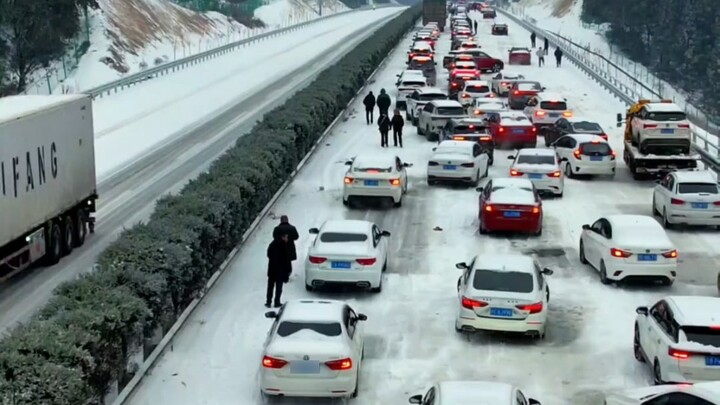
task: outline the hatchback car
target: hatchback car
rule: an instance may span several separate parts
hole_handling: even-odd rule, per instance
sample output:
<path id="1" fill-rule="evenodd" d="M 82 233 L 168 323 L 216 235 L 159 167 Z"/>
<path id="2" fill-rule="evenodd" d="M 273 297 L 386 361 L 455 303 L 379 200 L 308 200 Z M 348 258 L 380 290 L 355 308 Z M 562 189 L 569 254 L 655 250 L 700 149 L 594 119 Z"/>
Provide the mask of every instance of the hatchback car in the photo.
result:
<path id="1" fill-rule="evenodd" d="M 491 90 L 498 95 L 503 97 L 507 97 L 514 82 L 521 80 L 524 80 L 524 76 L 518 73 L 508 72 L 499 72 L 491 78 Z"/>
<path id="2" fill-rule="evenodd" d="M 507 36 L 509 33 L 508 25 L 506 24 L 493 24 L 491 30 L 491 34 L 494 35 L 502 35 Z"/>
<path id="3" fill-rule="evenodd" d="M 537 131 L 535 127 L 523 113 L 515 111 L 505 111 L 503 112 L 491 112 L 486 114 L 488 126 L 493 137 L 495 144 L 498 148 L 518 147 L 525 148 L 535 148 L 537 141 Z"/>
<path id="4" fill-rule="evenodd" d="M 508 52 L 508 63 L 511 65 L 531 65 L 531 49 L 524 47 L 512 47 Z"/>
<path id="5" fill-rule="evenodd" d="M 409 404 L 430 405 L 486 404 L 499 405 L 541 405 L 540 402 L 532 398 L 526 398 L 525 394 L 519 389 L 509 384 L 494 382 L 466 381 L 450 381 L 437 383 L 427 391 L 424 395 L 420 394 L 409 397 Z"/>
<path id="6" fill-rule="evenodd" d="M 484 234 L 497 231 L 526 232 L 538 236 L 542 235 L 542 227 L 543 215 L 542 202 L 532 182 L 528 179 L 514 178 L 496 178 L 490 180 L 485 186 L 476 188 L 480 192 L 479 203 L 479 233 Z"/>
<path id="7" fill-rule="evenodd" d="M 344 163 L 349 167 L 344 177 L 343 198 L 343 204 L 352 207 L 355 200 L 368 199 L 383 199 L 392 201 L 396 207 L 401 207 L 403 197 L 407 192 L 408 182 L 406 169 L 412 166 L 412 164 L 403 162 L 396 156 L 374 153 L 365 155 L 360 155 Z"/>
<path id="8" fill-rule="evenodd" d="M 522 110 L 526 107 L 527 102 L 529 98 L 536 95 L 545 90 L 545 88 L 540 83 L 535 81 L 518 80 L 513 82 L 508 93 L 508 102 L 511 109 Z"/>
<path id="9" fill-rule="evenodd" d="M 518 151 L 516 156 L 509 156 L 508 159 L 512 160 L 510 171 L 510 176 L 517 178 L 526 178 L 530 180 L 538 191 L 543 194 L 551 194 L 557 197 L 562 197 L 564 192 L 564 177 L 554 151 L 550 149 L 530 148 L 525 148 Z"/>
<path id="10" fill-rule="evenodd" d="M 458 100 L 462 105 L 467 107 L 472 105 L 474 100 L 480 98 L 485 98 L 494 96 L 487 81 L 479 80 L 469 80 L 464 82 L 464 86 L 458 94 Z"/>
<path id="11" fill-rule="evenodd" d="M 533 96 L 528 99 L 524 112 L 538 129 L 538 134 L 543 135 L 546 128 L 553 126 L 558 119 L 572 117 L 573 113 L 568 106 L 567 99 L 560 95 L 549 93 L 540 93 L 537 95 Z"/>
<path id="12" fill-rule="evenodd" d="M 437 147 L 433 148 L 433 153 L 428 162 L 427 175 L 427 181 L 430 186 L 442 181 L 455 182 L 462 182 L 476 185 L 482 177 L 487 177 L 489 164 L 489 156 L 485 154 L 479 144 L 471 142 L 449 140 L 447 141 L 442 141 Z"/>
<path id="13" fill-rule="evenodd" d="M 566 177 L 571 178 L 576 176 L 593 175 L 599 175 L 614 176 L 616 171 L 616 154 L 607 141 L 597 135 L 583 134 L 570 134 L 562 137 L 551 145 L 555 150 Z"/>
<path id="14" fill-rule="evenodd" d="M 305 267 L 305 280 L 306 290 L 311 291 L 321 287 L 336 286 L 351 286 L 369 289 L 373 292 L 380 292 L 382 288 L 382 273 L 387 269 L 389 232 L 380 230 L 378 226 L 368 221 L 360 220 L 328 220 L 319 228 L 311 228 L 310 233 L 316 236 L 309 249 Z"/>
<path id="15" fill-rule="evenodd" d="M 707 171 L 672 172 L 666 175 L 662 180 L 657 180 L 658 184 L 653 191 L 652 210 L 653 214 L 661 217 L 663 226 L 667 229 L 676 224 L 708 226 L 720 227 L 720 194 L 717 181 L 711 172 Z"/>
<path id="16" fill-rule="evenodd" d="M 494 113 L 508 112 L 508 104 L 503 100 L 496 97 L 488 97 L 486 98 L 477 98 L 473 100 L 473 105 L 470 107 L 468 112 L 471 117 L 478 119 L 488 119 L 491 114 Z"/>
<path id="17" fill-rule="evenodd" d="M 546 329 L 550 291 L 545 277 L 553 274 L 552 269 L 542 269 L 534 259 L 525 255 L 509 255 L 490 254 L 477 256 L 469 263 L 462 262 L 455 266 L 464 272 L 458 280 L 458 289 L 459 309 L 454 328 L 459 332 L 497 331 L 523 334 L 538 338 L 544 338 Z"/>

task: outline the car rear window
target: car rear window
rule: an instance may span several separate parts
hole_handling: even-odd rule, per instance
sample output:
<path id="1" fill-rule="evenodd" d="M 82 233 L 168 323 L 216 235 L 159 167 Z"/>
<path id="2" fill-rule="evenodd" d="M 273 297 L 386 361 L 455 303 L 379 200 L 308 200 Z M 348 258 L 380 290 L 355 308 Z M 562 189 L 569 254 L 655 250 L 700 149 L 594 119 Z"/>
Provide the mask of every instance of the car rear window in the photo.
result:
<path id="1" fill-rule="evenodd" d="M 362 242 L 367 241 L 368 237 L 366 234 L 353 233 L 331 232 L 325 232 L 320 235 L 320 241 L 325 243 L 350 242 Z"/>
<path id="2" fill-rule="evenodd" d="M 708 327 L 688 326 L 682 326 L 681 328 L 685 334 L 688 341 L 698 343 L 703 345 L 707 345 L 715 347 L 720 347 L 720 329 L 712 329 Z"/>
<path id="3" fill-rule="evenodd" d="M 342 330 L 340 323 L 301 322 L 283 321 L 279 325 L 276 332 L 280 337 L 286 337 L 301 331 L 309 330 L 328 337 L 341 336 Z"/>
<path id="4" fill-rule="evenodd" d="M 517 158 L 517 164 L 555 164 L 555 157 L 547 155 L 522 155 Z"/>
<path id="5" fill-rule="evenodd" d="M 668 121 L 682 121 L 687 119 L 685 112 L 651 112 L 646 115 L 648 120 L 665 122 Z"/>
<path id="6" fill-rule="evenodd" d="M 713 183 L 679 183 L 678 188 L 678 193 L 683 194 L 709 193 L 710 194 L 718 194 L 718 185 Z"/>
<path id="7" fill-rule="evenodd" d="M 581 146 L 582 154 L 590 156 L 596 155 L 600 155 L 605 156 L 610 155 L 612 151 L 608 144 L 604 143 L 582 143 Z"/>
<path id="8" fill-rule="evenodd" d="M 354 167 L 353 170 L 354 172 L 377 173 L 388 173 L 392 172 L 392 167 L 387 167 L 383 168 L 377 167 Z"/>
<path id="9" fill-rule="evenodd" d="M 490 92 L 490 90 L 488 86 L 482 85 L 473 85 L 469 86 L 466 86 L 465 90 L 469 92 L 473 92 L 484 93 Z"/>
<path id="10" fill-rule="evenodd" d="M 544 110 L 555 111 L 563 111 L 567 110 L 567 106 L 565 102 L 555 101 L 541 101 L 540 106 L 540 108 Z"/>
<path id="11" fill-rule="evenodd" d="M 483 270 L 477 269 L 473 281 L 473 288 L 477 290 L 495 291 L 525 293 L 531 293 L 534 289 L 534 281 L 532 275 L 523 272 L 505 271 L 500 272 L 489 270 Z"/>
<path id="12" fill-rule="evenodd" d="M 482 126 L 468 125 L 458 125 L 453 128 L 453 134 L 482 134 L 486 133 L 486 129 Z"/>
<path id="13" fill-rule="evenodd" d="M 595 133 L 602 133 L 603 131 L 599 124 L 592 122 L 588 122 L 584 121 L 582 122 L 576 122 L 571 124 L 573 129 L 578 132 Z"/>
<path id="14" fill-rule="evenodd" d="M 520 91 L 537 91 L 537 92 L 541 91 L 541 86 L 538 85 L 533 83 L 519 83 L 516 88 Z"/>
<path id="15" fill-rule="evenodd" d="M 401 85 L 401 86 L 408 87 L 413 87 L 411 86 L 420 87 L 424 87 L 425 85 L 425 81 L 403 81 Z"/>
<path id="16" fill-rule="evenodd" d="M 438 110 L 438 115 L 464 115 L 465 113 L 464 109 L 461 107 L 439 107 Z"/>
<path id="17" fill-rule="evenodd" d="M 419 97 L 421 101 L 422 101 L 443 100 L 449 98 L 445 95 L 443 94 L 421 94 Z"/>
<path id="18" fill-rule="evenodd" d="M 462 43 L 461 46 L 461 48 L 470 49 L 478 48 L 477 44 L 471 43 Z"/>
<path id="19" fill-rule="evenodd" d="M 523 116 L 501 116 L 501 120 L 504 122 L 515 123 L 519 124 L 520 123 L 529 123 L 529 119 L 527 117 Z"/>

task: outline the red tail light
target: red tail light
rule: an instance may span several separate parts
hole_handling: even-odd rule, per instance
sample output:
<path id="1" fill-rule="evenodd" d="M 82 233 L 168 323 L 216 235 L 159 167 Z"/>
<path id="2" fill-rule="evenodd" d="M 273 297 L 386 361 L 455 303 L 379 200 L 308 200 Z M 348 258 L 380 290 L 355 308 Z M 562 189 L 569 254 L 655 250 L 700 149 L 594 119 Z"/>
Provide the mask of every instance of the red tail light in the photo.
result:
<path id="1" fill-rule="evenodd" d="M 550 173 L 549 172 L 548 177 L 558 178 L 561 177 L 561 171 L 556 171 L 552 173 Z"/>
<path id="2" fill-rule="evenodd" d="M 720 206 L 720 201 L 717 201 L 712 203 L 714 204 L 712 205 L 716 206 Z"/>
<path id="3" fill-rule="evenodd" d="M 344 180 L 344 184 L 352 184 L 354 180 L 352 177 L 345 177 Z"/>
<path id="4" fill-rule="evenodd" d="M 510 171 L 510 175 L 514 177 L 522 176 L 525 174 L 522 172 L 518 171 L 514 169 L 511 169 Z"/>
<path id="5" fill-rule="evenodd" d="M 463 163 L 462 165 L 461 163 L 461 167 L 469 168 L 473 168 L 474 167 L 474 163 Z"/>
<path id="6" fill-rule="evenodd" d="M 458 87 L 458 83 L 454 82 L 452 83 L 452 87 Z"/>
<path id="7" fill-rule="evenodd" d="M 267 368 L 276 369 L 280 369 L 284 367 L 288 362 L 284 360 L 279 359 L 268 356 L 264 356 L 262 360 L 263 367 Z"/>
<path id="8" fill-rule="evenodd" d="M 401 184 L 399 177 L 398 179 L 390 179 L 389 181 L 392 186 L 400 186 Z"/>
<path id="9" fill-rule="evenodd" d="M 671 259 L 673 258 L 677 258 L 678 257 L 678 253 L 677 250 L 673 250 L 669 252 L 667 252 L 662 254 L 663 257 Z"/>
<path id="10" fill-rule="evenodd" d="M 532 213 L 535 214 L 540 214 L 541 210 L 541 207 L 533 207 L 532 209 Z"/>
<path id="11" fill-rule="evenodd" d="M 411 58 L 412 58 L 416 55 L 413 53 L 412 53 L 408 56 Z"/>
<path id="12" fill-rule="evenodd" d="M 377 258 L 363 258 L 355 260 L 357 263 L 364 266 L 370 266 L 375 264 L 377 260 L 375 259 Z"/>
<path id="13" fill-rule="evenodd" d="M 579 148 L 573 151 L 573 153 L 574 157 L 579 160 L 580 159 L 581 159 L 582 150 Z"/>
<path id="14" fill-rule="evenodd" d="M 643 127 L 644 129 L 648 129 L 657 128 L 657 125 L 655 124 L 644 124 Z"/>
<path id="15" fill-rule="evenodd" d="M 492 137 L 490 136 L 483 136 L 478 139 L 481 141 L 491 141 L 492 139 Z M 714 204 L 720 205 L 720 201 L 719 201 Z"/>
<path id="16" fill-rule="evenodd" d="M 616 152 L 613 150 L 610 151 L 611 156 L 611 160 L 614 160 L 616 157 Z"/>
<path id="17" fill-rule="evenodd" d="M 455 136 L 454 135 L 453 140 L 461 141 L 465 140 L 465 137 L 459 136 Z"/>
<path id="18" fill-rule="evenodd" d="M 619 249 L 613 248 L 610 249 L 611 256 L 618 258 L 626 258 L 631 257 L 632 253 Z"/>
<path id="19" fill-rule="evenodd" d="M 513 94 L 518 95 L 519 93 L 519 91 L 514 91 Z"/>
<path id="20" fill-rule="evenodd" d="M 485 205 L 484 210 L 487 212 L 492 212 L 493 210 L 493 206 L 488 204 L 489 205 Z"/>
<path id="21" fill-rule="evenodd" d="M 462 307 L 467 309 L 471 309 L 484 307 L 488 305 L 488 303 L 483 301 L 475 300 L 462 296 Z"/>
<path id="22" fill-rule="evenodd" d="M 685 201 L 679 199 L 671 198 L 671 204 L 674 205 L 684 205 L 685 203 Z"/>
<path id="23" fill-rule="evenodd" d="M 529 311 L 530 314 L 540 313 L 543 309 L 543 303 L 541 302 L 537 302 L 537 303 L 522 305 L 518 305 L 515 307 L 523 311 Z"/>
<path id="24" fill-rule="evenodd" d="M 344 358 L 344 359 L 329 361 L 324 364 L 331 370 L 336 371 L 340 371 L 352 369 L 353 363 L 351 358 Z"/>
<path id="25" fill-rule="evenodd" d="M 691 354 L 690 352 L 685 351 L 672 348 L 668 348 L 668 355 L 676 359 L 681 360 L 685 360 L 690 358 Z"/>
<path id="26" fill-rule="evenodd" d="M 531 132 L 535 133 L 537 132 L 537 128 L 534 126 L 531 127 Z"/>
<path id="27" fill-rule="evenodd" d="M 690 125 L 688 124 L 679 124 L 678 127 L 681 128 L 689 129 L 690 127 Z"/>
<path id="28" fill-rule="evenodd" d="M 608 140 L 608 135 L 604 133 L 598 135 L 606 141 Z"/>
<path id="29" fill-rule="evenodd" d="M 310 263 L 315 264 L 321 264 L 328 260 L 324 257 L 310 256 L 309 255 L 309 259 Z"/>
<path id="30" fill-rule="evenodd" d="M 545 111 L 536 111 L 535 114 L 535 116 L 541 117 L 546 115 Z"/>
<path id="31" fill-rule="evenodd" d="M 505 130 L 505 128 L 503 127 L 499 127 L 498 130 L 500 132 L 504 132 Z"/>

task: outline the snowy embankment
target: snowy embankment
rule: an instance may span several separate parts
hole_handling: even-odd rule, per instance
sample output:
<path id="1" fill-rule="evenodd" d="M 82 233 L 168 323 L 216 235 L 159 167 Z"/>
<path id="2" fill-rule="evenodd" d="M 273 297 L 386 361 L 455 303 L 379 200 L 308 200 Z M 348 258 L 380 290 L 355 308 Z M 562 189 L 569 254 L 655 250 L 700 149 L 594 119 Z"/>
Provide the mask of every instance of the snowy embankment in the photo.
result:
<path id="1" fill-rule="evenodd" d="M 609 28 L 608 24 L 588 24 L 581 21 L 581 15 L 583 0 L 522 0 L 517 3 L 513 3 L 512 10 L 517 16 L 534 20 L 533 24 L 544 30 L 568 39 L 588 50 L 603 56 L 628 73 L 627 80 L 628 87 L 634 87 L 631 77 L 636 79 L 665 98 L 671 99 L 685 110 L 690 116 L 694 117 L 697 124 L 693 129 L 699 136 L 696 140 L 699 147 L 705 147 L 705 141 L 699 137 L 704 138 L 708 143 L 708 147 L 717 151 L 720 146 L 720 140 L 717 134 L 717 125 L 711 122 L 703 112 L 688 102 L 686 93 L 675 88 L 670 84 L 652 74 L 647 68 L 625 57 L 606 39 L 605 34 Z M 617 71 L 618 76 L 623 75 Z M 644 93 L 640 89 L 639 94 Z"/>
<path id="2" fill-rule="evenodd" d="M 348 10 L 350 9 L 338 0 L 275 0 L 264 6 L 259 7 L 254 13 L 255 17 L 264 22 L 269 28 L 274 29 L 305 22 L 310 20 Z"/>

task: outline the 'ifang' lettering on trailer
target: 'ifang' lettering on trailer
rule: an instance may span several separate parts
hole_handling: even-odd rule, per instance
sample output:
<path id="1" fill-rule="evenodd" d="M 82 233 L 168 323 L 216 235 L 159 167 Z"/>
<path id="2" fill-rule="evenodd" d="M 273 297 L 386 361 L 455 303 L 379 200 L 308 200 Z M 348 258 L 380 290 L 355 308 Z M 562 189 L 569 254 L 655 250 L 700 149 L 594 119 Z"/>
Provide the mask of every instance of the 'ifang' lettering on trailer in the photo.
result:
<path id="1" fill-rule="evenodd" d="M 52 142 L 47 149 L 45 145 L 39 146 L 34 150 L 27 150 L 24 155 L 14 156 L 8 160 L 0 161 L 0 189 L 2 192 L 2 196 L 17 198 L 24 193 L 30 193 L 47 183 L 49 179 L 56 179 L 58 175 L 58 159 L 56 142 Z M 49 178 L 47 170 L 49 164 Z"/>

